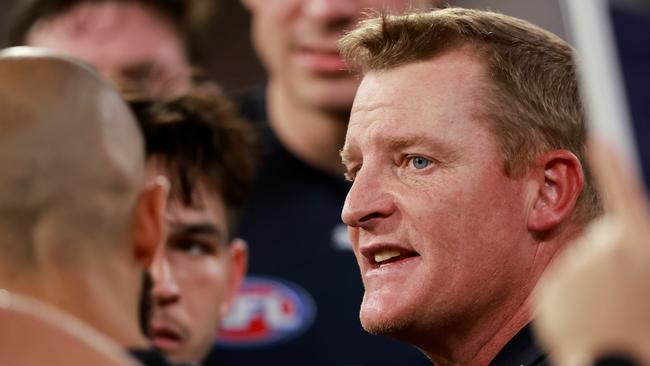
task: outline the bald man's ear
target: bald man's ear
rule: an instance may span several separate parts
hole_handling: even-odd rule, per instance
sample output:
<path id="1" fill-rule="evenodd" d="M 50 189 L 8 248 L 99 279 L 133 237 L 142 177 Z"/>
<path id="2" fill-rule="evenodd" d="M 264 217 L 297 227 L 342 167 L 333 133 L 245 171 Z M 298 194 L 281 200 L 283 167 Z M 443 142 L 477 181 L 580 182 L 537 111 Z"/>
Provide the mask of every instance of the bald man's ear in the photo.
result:
<path id="1" fill-rule="evenodd" d="M 167 232 L 165 216 L 167 200 L 170 186 L 169 182 L 164 176 L 158 176 L 147 184 L 141 193 L 136 204 L 134 215 L 133 246 L 135 259 L 145 267 L 150 267 L 157 249 L 166 240 Z"/>
<path id="2" fill-rule="evenodd" d="M 539 183 L 532 209 L 528 218 L 528 230 L 536 232 L 544 232 L 554 228 L 570 217 L 575 207 L 576 203 L 584 184 L 584 175 L 581 163 L 575 155 L 567 150 L 555 150 L 540 156 L 536 161 L 533 176 Z"/>

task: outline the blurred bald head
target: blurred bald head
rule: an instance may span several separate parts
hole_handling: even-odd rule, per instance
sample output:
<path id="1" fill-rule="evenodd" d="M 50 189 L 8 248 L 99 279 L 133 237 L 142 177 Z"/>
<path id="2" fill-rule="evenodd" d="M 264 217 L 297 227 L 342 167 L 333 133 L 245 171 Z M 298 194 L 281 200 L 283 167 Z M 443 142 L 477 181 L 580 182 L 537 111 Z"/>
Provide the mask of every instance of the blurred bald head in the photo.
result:
<path id="1" fill-rule="evenodd" d="M 142 139 L 132 115 L 115 90 L 96 72 L 87 65 L 67 57 L 32 48 L 15 48 L 0 51 L 0 249 L 6 259 L 34 265 L 45 255 L 63 258 L 69 266 L 75 263 L 75 257 L 70 254 L 91 250 L 97 253 L 123 242 L 128 234 L 132 212 L 143 178 L 144 164 Z"/>

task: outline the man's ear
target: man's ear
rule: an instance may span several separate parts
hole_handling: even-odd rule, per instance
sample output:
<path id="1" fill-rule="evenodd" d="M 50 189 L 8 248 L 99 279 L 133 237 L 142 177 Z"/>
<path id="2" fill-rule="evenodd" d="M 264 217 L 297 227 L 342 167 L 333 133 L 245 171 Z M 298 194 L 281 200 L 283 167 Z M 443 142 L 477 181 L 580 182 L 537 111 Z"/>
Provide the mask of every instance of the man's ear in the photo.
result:
<path id="1" fill-rule="evenodd" d="M 150 267 L 157 249 L 166 240 L 167 232 L 165 216 L 167 200 L 170 186 L 169 181 L 163 176 L 158 176 L 149 182 L 148 182 L 138 198 L 134 214 L 133 245 L 135 259 L 145 267 Z"/>
<path id="2" fill-rule="evenodd" d="M 535 232 L 544 232 L 556 227 L 571 215 L 584 185 L 584 175 L 581 163 L 575 155 L 567 150 L 554 150 L 539 157 L 536 161 L 533 174 L 533 179 L 537 179 L 539 184 L 531 211 L 528 218 L 528 229 Z"/>
<path id="3" fill-rule="evenodd" d="M 229 245 L 230 264 L 229 275 L 227 286 L 228 286 L 221 310 L 223 318 L 230 309 L 234 299 L 246 274 L 248 261 L 248 250 L 247 243 L 243 239 L 235 238 Z"/>

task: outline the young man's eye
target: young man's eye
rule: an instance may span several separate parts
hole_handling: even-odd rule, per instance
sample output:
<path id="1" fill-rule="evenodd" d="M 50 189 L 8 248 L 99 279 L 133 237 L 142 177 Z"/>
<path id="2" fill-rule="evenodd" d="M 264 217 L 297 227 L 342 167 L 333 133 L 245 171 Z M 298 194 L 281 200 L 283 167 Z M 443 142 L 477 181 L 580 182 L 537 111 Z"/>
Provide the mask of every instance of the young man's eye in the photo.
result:
<path id="1" fill-rule="evenodd" d="M 209 254 L 213 252 L 212 247 L 208 244 L 195 240 L 185 239 L 187 240 L 179 240 L 175 242 L 172 246 L 176 250 L 184 252 L 186 254 L 193 256 L 197 256 Z"/>
<path id="2" fill-rule="evenodd" d="M 410 163 L 412 167 L 418 170 L 419 170 L 423 169 L 427 167 L 431 164 L 431 160 L 429 160 L 420 156 L 414 156 L 410 158 Z"/>

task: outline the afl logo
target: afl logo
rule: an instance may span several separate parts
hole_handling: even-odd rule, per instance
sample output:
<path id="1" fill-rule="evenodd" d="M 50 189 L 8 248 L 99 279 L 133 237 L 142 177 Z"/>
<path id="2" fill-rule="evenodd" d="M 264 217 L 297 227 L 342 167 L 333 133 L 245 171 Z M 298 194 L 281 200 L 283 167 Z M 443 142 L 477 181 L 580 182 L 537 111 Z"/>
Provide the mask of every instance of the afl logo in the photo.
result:
<path id="1" fill-rule="evenodd" d="M 217 335 L 216 345 L 221 346 L 242 348 L 269 345 L 289 340 L 301 334 L 309 328 L 313 322 L 316 312 L 314 300 L 303 288 L 291 282 L 267 277 L 248 276 L 245 280 L 236 296 L 231 310 L 222 323 Z"/>

